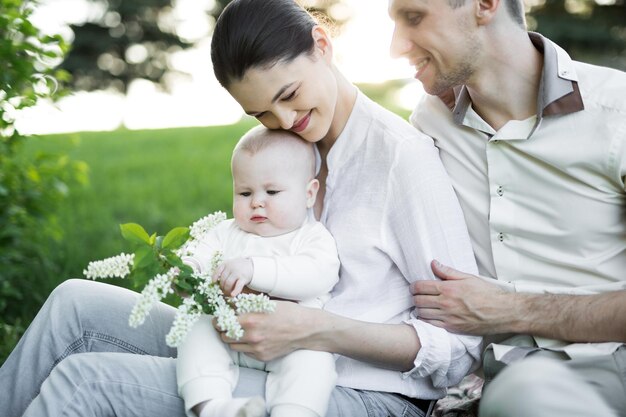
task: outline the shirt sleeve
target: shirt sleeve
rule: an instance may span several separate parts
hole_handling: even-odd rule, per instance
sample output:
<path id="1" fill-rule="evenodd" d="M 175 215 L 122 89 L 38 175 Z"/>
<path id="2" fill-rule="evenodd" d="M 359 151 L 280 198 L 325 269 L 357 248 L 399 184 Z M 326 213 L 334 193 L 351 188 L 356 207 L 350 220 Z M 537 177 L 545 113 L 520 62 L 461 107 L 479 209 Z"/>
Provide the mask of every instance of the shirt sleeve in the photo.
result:
<path id="1" fill-rule="evenodd" d="M 193 268 L 195 273 L 203 275 L 211 272 L 213 259 L 215 254 L 222 249 L 221 243 L 220 242 L 218 230 L 222 228 L 222 224 L 227 224 L 224 222 L 211 230 L 204 236 L 202 240 L 196 241 L 191 243 L 191 246 L 186 249 L 187 255 L 181 257 L 182 262 Z"/>
<path id="2" fill-rule="evenodd" d="M 407 281 L 436 279 L 429 264 L 434 259 L 461 271 L 476 274 L 477 269 L 464 217 L 449 179 L 444 169 L 432 140 L 416 131 L 416 137 L 406 139 L 399 148 L 389 177 L 387 204 L 384 215 L 385 233 L 383 239 L 388 253 Z M 405 373 L 404 377 L 431 377 L 434 387 L 443 387 L 455 385 L 467 374 L 478 366 L 482 348 L 482 338 L 454 334 L 418 319 L 414 308 L 410 317 L 406 322 L 414 328 L 420 340 L 421 348 L 414 361 L 414 368 Z"/>
<path id="3" fill-rule="evenodd" d="M 275 297 L 299 301 L 321 296 L 329 292 L 338 281 L 339 261 L 335 242 L 329 231 L 319 221 L 303 226 L 307 229 L 302 231 L 301 236 L 294 241 L 292 254 L 287 256 L 261 257 L 251 257 L 254 267 L 254 274 L 249 287 L 255 290 L 265 292 Z"/>

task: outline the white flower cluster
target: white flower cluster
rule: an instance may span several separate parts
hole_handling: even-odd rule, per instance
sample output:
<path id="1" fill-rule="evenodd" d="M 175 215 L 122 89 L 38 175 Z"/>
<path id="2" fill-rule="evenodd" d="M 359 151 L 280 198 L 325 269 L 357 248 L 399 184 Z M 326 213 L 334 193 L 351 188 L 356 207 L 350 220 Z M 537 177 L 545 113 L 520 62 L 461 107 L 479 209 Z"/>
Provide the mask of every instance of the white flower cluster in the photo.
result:
<path id="1" fill-rule="evenodd" d="M 218 306 L 215 310 L 214 317 L 216 318 L 218 327 L 225 332 L 228 337 L 237 340 L 243 337 L 244 331 L 241 326 L 237 319 L 236 312 L 227 304 Z"/>
<path id="2" fill-rule="evenodd" d="M 248 313 L 270 313 L 274 311 L 276 307 L 276 303 L 269 298 L 266 294 L 240 294 L 232 299 L 237 315 Z"/>
<path id="3" fill-rule="evenodd" d="M 205 235 L 219 223 L 226 220 L 226 213 L 219 211 L 217 211 L 202 218 L 193 223 L 190 229 L 190 235 L 192 239 L 197 240 L 202 240 Z"/>
<path id="4" fill-rule="evenodd" d="M 149 281 L 142 291 L 139 299 L 132 310 L 129 319 L 129 325 L 135 328 L 144 323 L 145 320 L 153 306 L 169 294 L 173 293 L 172 284 L 173 280 L 177 277 L 180 272 L 179 268 L 172 268 L 164 274 L 159 274 L 157 275 Z"/>
<path id="5" fill-rule="evenodd" d="M 90 262 L 87 267 L 83 272 L 86 278 L 92 279 L 111 278 L 117 277 L 120 278 L 124 278 L 130 274 L 134 261 L 134 254 L 128 254 L 122 253 L 119 255 L 102 260 Z"/>
<path id="6" fill-rule="evenodd" d="M 185 298 L 182 304 L 178 307 L 173 324 L 169 332 L 166 336 L 166 344 L 171 347 L 178 347 L 182 342 L 191 328 L 201 316 L 201 307 L 191 298 Z"/>
<path id="7" fill-rule="evenodd" d="M 217 283 L 212 281 L 209 279 L 202 282 L 198 288 L 198 292 L 203 295 L 208 305 L 215 308 L 222 305 L 226 304 L 223 292 Z"/>

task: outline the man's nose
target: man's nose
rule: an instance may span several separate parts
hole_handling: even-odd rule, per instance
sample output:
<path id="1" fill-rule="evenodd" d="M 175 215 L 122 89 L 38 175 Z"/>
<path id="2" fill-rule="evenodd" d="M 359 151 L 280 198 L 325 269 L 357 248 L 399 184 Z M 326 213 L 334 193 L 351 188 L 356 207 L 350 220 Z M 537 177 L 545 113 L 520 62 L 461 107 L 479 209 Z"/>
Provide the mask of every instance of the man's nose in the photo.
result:
<path id="1" fill-rule="evenodd" d="M 394 29 L 392 38 L 390 46 L 390 53 L 391 57 L 395 59 L 400 58 L 406 55 L 413 47 L 413 43 L 403 34 L 401 30 L 396 27 Z"/>

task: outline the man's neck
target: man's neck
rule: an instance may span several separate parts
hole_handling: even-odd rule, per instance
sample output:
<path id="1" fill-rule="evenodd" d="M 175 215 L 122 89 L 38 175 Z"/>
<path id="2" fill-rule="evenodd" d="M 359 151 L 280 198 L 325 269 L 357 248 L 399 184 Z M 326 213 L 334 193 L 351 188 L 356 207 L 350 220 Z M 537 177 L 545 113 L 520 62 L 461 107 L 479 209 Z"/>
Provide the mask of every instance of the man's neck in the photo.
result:
<path id="1" fill-rule="evenodd" d="M 496 132 L 510 120 L 525 120 L 537 113 L 537 98 L 543 65 L 543 56 L 534 46 L 526 33 L 520 32 L 512 36 L 500 38 L 503 40 L 494 45 L 490 60 L 483 68 L 478 70 L 472 80 L 467 83 L 467 88 L 472 101 L 472 107 Z"/>

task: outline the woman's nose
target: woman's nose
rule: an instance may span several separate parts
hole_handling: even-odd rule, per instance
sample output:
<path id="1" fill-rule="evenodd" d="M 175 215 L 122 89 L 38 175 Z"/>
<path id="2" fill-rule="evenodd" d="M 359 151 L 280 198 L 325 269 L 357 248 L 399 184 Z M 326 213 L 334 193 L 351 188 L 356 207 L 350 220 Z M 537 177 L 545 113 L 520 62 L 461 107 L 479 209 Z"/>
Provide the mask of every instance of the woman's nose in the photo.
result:
<path id="1" fill-rule="evenodd" d="M 275 116 L 281 129 L 288 130 L 292 128 L 295 122 L 295 118 L 296 112 L 291 110 L 283 109 L 278 109 L 275 114 Z"/>

